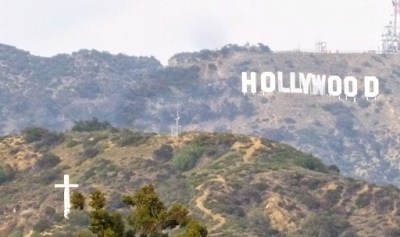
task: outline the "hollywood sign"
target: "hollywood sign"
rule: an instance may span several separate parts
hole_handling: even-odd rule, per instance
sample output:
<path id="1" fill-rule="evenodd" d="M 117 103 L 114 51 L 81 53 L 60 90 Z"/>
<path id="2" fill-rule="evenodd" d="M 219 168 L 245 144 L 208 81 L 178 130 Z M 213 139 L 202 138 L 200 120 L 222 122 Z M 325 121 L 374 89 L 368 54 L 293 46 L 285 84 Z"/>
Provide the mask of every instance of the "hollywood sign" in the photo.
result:
<path id="1" fill-rule="evenodd" d="M 260 81 L 263 94 L 277 91 L 285 93 L 297 93 L 315 95 L 328 95 L 338 97 L 340 100 L 342 93 L 346 98 L 350 97 L 355 99 L 358 94 L 358 80 L 352 76 L 348 76 L 343 79 L 335 75 L 325 76 L 327 75 L 317 75 L 310 73 L 305 74 L 300 72 L 301 73 L 290 72 L 289 79 L 290 77 L 290 83 L 288 87 L 285 87 L 283 81 L 283 73 L 278 71 L 276 75 L 272 72 L 263 72 L 258 78 L 256 72 L 251 72 L 249 78 L 247 72 L 242 72 L 242 93 L 247 94 L 249 85 L 251 93 L 255 94 L 257 89 L 257 82 Z M 364 76 L 364 94 L 365 98 L 376 98 L 379 94 L 379 80 L 374 76 Z"/>

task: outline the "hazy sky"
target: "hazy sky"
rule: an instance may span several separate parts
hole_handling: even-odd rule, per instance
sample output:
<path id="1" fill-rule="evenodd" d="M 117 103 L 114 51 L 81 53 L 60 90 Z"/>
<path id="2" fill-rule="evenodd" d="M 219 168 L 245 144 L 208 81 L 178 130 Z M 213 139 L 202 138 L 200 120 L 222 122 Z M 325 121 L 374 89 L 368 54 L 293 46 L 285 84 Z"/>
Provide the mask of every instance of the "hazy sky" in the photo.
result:
<path id="1" fill-rule="evenodd" d="M 70 53 L 83 48 L 139 56 L 156 56 L 164 65 L 173 54 L 180 52 L 198 51 L 205 48 L 216 49 L 230 43 L 242 45 L 247 42 L 254 44 L 260 42 L 269 46 L 274 50 L 291 50 L 299 47 L 303 49 L 314 49 L 315 42 L 319 39 L 326 41 L 330 50 L 377 50 L 383 28 L 391 19 L 392 5 L 390 0 L 186 0 L 132 0 L 128 1 L 112 0 L 0 0 L 0 43 L 12 45 L 36 55 L 51 56 L 60 53 Z"/>

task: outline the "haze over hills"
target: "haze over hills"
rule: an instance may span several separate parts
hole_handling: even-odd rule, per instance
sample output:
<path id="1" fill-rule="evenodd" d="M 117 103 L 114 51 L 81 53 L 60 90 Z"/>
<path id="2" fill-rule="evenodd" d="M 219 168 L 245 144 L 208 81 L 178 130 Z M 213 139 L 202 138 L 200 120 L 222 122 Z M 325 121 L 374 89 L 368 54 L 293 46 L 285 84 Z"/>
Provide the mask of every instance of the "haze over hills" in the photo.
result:
<path id="1" fill-rule="evenodd" d="M 360 178 L 373 182 L 400 185 L 399 144 L 398 130 L 400 123 L 397 111 L 399 103 L 400 55 L 354 54 L 320 54 L 291 52 L 285 53 L 272 53 L 267 46 L 261 45 L 246 47 L 229 45 L 215 51 L 205 50 L 193 53 L 180 53 L 169 59 L 169 67 L 163 67 L 156 58 L 117 55 L 91 50 L 81 50 L 70 55 L 65 54 L 47 58 L 38 57 L 10 46 L 0 45 L 0 128 L 2 134 L 16 133 L 29 126 L 36 125 L 59 131 L 71 128 L 73 121 L 96 117 L 110 122 L 117 127 L 149 132 L 169 132 L 169 126 L 174 123 L 173 116 L 179 110 L 184 131 L 227 132 L 254 135 L 283 142 L 322 158 L 326 164 L 336 164 L 344 175 Z M 279 93 L 248 95 L 241 94 L 241 75 L 243 71 L 255 71 L 310 72 L 318 74 L 336 74 L 342 77 L 352 75 L 362 78 L 368 75 L 377 76 L 380 80 L 380 94 L 376 101 L 367 101 L 360 96 L 356 103 L 327 96 L 296 95 Z"/>

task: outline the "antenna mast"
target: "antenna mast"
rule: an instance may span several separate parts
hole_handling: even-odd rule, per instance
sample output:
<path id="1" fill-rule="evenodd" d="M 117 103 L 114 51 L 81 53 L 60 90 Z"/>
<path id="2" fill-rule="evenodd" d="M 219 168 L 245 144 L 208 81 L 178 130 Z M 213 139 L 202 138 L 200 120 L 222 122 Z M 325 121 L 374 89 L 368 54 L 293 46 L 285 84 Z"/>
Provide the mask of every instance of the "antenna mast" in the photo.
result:
<path id="1" fill-rule="evenodd" d="M 322 41 L 318 40 L 319 41 L 315 43 L 315 49 L 317 53 L 326 53 L 327 51 L 327 43 Z"/>
<path id="2" fill-rule="evenodd" d="M 171 126 L 171 136 L 174 137 L 179 137 L 179 136 L 181 133 L 181 125 L 179 125 L 179 120 L 180 118 L 177 110 L 176 118 L 173 118 L 176 120 L 176 124 L 175 126 Z"/>
<path id="3" fill-rule="evenodd" d="M 392 2 L 394 9 L 394 35 L 398 36 L 397 35 L 398 28 L 397 23 L 398 16 L 400 13 L 400 0 L 392 0 Z"/>
<path id="4" fill-rule="evenodd" d="M 382 34 L 382 53 L 386 53 L 391 54 L 400 52 L 400 42 L 398 21 L 400 14 L 400 0 L 392 0 L 393 10 L 392 20 L 389 24 L 384 27 L 384 31 Z"/>

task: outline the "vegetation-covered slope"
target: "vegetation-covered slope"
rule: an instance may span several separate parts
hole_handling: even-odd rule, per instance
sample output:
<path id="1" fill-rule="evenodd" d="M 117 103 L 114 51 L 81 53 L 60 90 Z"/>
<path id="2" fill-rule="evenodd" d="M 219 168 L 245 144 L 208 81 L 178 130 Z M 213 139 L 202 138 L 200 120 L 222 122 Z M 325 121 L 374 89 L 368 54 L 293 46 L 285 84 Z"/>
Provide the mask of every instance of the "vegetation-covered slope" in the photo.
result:
<path id="1" fill-rule="evenodd" d="M 59 131 L 69 129 L 75 120 L 85 120 L 94 117 L 109 121 L 119 128 L 133 128 L 137 131 L 154 132 L 169 132 L 176 110 L 180 111 L 181 123 L 185 131 L 220 132 L 238 133 L 270 139 L 289 144 L 301 150 L 321 157 L 325 163 L 337 165 L 344 175 L 363 179 L 372 182 L 400 185 L 399 140 L 398 132 L 400 125 L 398 112 L 400 87 L 400 55 L 354 54 L 271 53 L 268 47 L 263 45 L 244 47 L 229 45 L 215 51 L 203 50 L 199 52 L 178 54 L 170 59 L 169 66 L 163 67 L 155 58 L 114 55 L 104 52 L 83 50 L 67 55 L 59 55 L 49 58 L 37 57 L 12 47 L 0 45 L 0 134 L 16 133 L 28 126 L 41 126 Z M 332 97 L 277 93 L 246 95 L 241 94 L 241 74 L 244 70 L 248 72 L 283 71 L 287 82 L 290 71 L 343 76 L 353 75 L 361 79 L 368 75 L 376 75 L 380 81 L 380 94 L 376 100 L 368 101 L 360 95 L 355 102 Z"/>
<path id="2" fill-rule="evenodd" d="M 324 165 L 319 159 L 296 150 L 290 146 L 259 138 L 240 135 L 203 133 L 186 133 L 177 139 L 164 134 L 135 133 L 125 130 L 115 129 L 104 124 L 81 133 L 84 127 L 64 134 L 59 134 L 36 128 L 27 129 L 20 136 L 4 137 L 0 143 L 0 164 L 2 168 L 0 174 L 0 236 L 18 236 L 22 233 L 38 234 L 30 231 L 50 233 L 54 236 L 71 236 L 88 224 L 88 219 L 83 213 L 75 211 L 71 213 L 70 220 L 62 220 L 62 190 L 54 188 L 54 184 L 62 182 L 62 174 L 69 174 L 72 182 L 81 185 L 75 190 L 87 194 L 99 188 L 107 194 L 109 210 L 119 210 L 123 216 L 130 212 L 121 201 L 121 195 L 131 194 L 144 184 L 154 183 L 157 192 L 167 205 L 177 202 L 188 206 L 192 215 L 205 223 L 211 236 L 397 236 L 400 232 L 397 226 L 400 218 L 399 203 L 400 191 L 393 186 L 383 187 L 340 176 L 337 167 Z"/>

